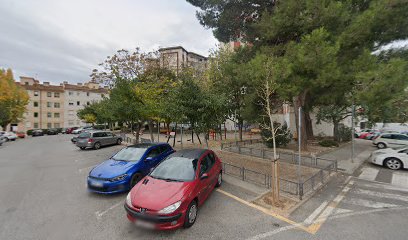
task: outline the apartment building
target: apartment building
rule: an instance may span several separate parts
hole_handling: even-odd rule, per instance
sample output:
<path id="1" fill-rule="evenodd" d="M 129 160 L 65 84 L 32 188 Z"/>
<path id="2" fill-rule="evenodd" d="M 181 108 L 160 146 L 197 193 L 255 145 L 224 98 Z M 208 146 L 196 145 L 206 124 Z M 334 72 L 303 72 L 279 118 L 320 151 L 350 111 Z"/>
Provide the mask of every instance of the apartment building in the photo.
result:
<path id="1" fill-rule="evenodd" d="M 77 112 L 85 106 L 89 105 L 93 102 L 97 102 L 103 99 L 108 93 L 107 89 L 103 88 L 100 88 L 99 84 L 92 82 L 84 83 L 86 84 L 78 83 L 77 85 L 69 84 L 68 82 L 64 82 L 62 85 L 64 89 L 64 100 L 65 98 L 64 107 L 64 123 L 63 127 L 85 126 L 85 123 L 80 120 L 77 115 Z"/>
<path id="2" fill-rule="evenodd" d="M 58 86 L 52 85 L 48 82 L 43 82 L 43 84 L 33 78 L 27 77 L 20 77 L 20 85 L 27 90 L 30 100 L 27 106 L 27 109 L 24 115 L 24 120 L 16 126 L 20 132 L 30 129 L 41 128 L 58 128 L 63 126 L 64 118 L 64 90 L 62 86 Z"/>
<path id="3" fill-rule="evenodd" d="M 59 85 L 52 85 L 48 82 L 43 82 L 41 85 L 40 81 L 30 77 L 20 77 L 20 82 L 15 83 L 26 89 L 30 99 L 23 120 L 17 124 L 11 124 L 10 128 L 15 131 L 26 131 L 30 129 L 35 129 L 39 128 L 43 129 L 54 128 L 58 128 L 78 126 L 85 126 L 86 124 L 77 117 L 77 112 L 85 106 L 90 104 L 96 101 L 100 101 L 103 97 L 108 95 L 108 90 L 99 86 L 100 85 L 92 81 L 84 84 L 80 83 L 75 85 L 64 82 Z"/>
<path id="4" fill-rule="evenodd" d="M 160 60 L 161 64 L 168 67 L 173 70 L 178 74 L 184 67 L 191 67 L 197 70 L 204 70 L 207 66 L 208 58 L 193 52 L 190 52 L 181 46 L 172 47 L 162 48 L 159 49 L 161 59 Z"/>

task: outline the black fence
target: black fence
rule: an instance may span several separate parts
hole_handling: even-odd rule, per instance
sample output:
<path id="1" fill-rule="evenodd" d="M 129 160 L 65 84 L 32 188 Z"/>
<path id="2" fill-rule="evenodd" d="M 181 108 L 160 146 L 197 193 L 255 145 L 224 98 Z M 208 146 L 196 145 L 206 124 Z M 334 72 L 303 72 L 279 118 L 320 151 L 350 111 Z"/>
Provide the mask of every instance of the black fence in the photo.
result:
<path id="1" fill-rule="evenodd" d="M 296 195 L 302 200 L 303 196 L 315 190 L 328 181 L 331 173 L 337 171 L 337 160 L 328 159 L 312 156 L 307 156 L 301 155 L 301 166 L 305 166 L 317 169 L 319 170 L 310 177 L 306 179 L 298 179 L 298 182 L 280 177 L 279 179 L 280 183 L 280 191 L 292 195 Z M 223 143 L 221 147 L 222 150 L 228 151 L 250 156 L 258 157 L 269 161 L 273 161 L 273 150 L 252 147 L 248 146 L 257 143 L 262 143 L 262 139 L 252 139 L 243 141 L 228 143 Z M 271 188 L 271 176 L 267 174 L 258 172 L 252 170 L 226 163 L 223 163 L 223 170 L 225 174 L 237 177 L 244 181 L 250 182 L 267 188 Z M 292 164 L 299 165 L 299 154 L 292 152 L 278 152 L 277 154 L 280 161 Z"/>

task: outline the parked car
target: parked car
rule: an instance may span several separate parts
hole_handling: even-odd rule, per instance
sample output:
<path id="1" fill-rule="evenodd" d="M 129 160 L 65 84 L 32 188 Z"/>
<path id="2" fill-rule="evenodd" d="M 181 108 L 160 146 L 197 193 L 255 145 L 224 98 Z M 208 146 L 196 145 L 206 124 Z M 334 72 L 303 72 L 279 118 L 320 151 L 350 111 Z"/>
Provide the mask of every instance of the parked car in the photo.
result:
<path id="1" fill-rule="evenodd" d="M 13 132 L 0 131 L 0 136 L 1 136 L 7 141 L 15 141 L 17 139 L 17 135 Z"/>
<path id="2" fill-rule="evenodd" d="M 26 136 L 27 135 L 23 132 L 17 132 L 16 134 L 18 138 L 25 138 Z"/>
<path id="3" fill-rule="evenodd" d="M 79 128 L 77 127 L 70 127 L 72 128 L 67 128 L 65 132 L 67 134 L 72 134 L 73 131 Z"/>
<path id="4" fill-rule="evenodd" d="M 356 129 L 355 132 L 355 137 L 360 138 L 361 135 L 365 135 L 371 132 L 371 131 L 375 131 L 372 129 L 364 129 L 360 130 Z"/>
<path id="5" fill-rule="evenodd" d="M 87 182 L 89 191 L 106 194 L 118 193 L 119 192 L 128 191 L 138 182 L 154 168 L 157 164 L 174 151 L 170 145 L 166 143 L 151 143 L 147 144 L 138 144 L 126 147 L 119 151 L 106 161 L 100 164 L 90 171 Z"/>
<path id="6" fill-rule="evenodd" d="M 43 136 L 44 134 L 43 130 L 39 129 L 36 129 L 32 131 L 32 136 L 34 137 L 39 136 Z"/>
<path id="7" fill-rule="evenodd" d="M 379 149 L 388 148 L 386 147 L 395 148 L 405 146 L 407 146 L 408 144 L 408 136 L 403 134 L 391 133 L 384 133 L 380 135 L 380 136 L 373 140 L 373 144 L 377 146 Z"/>
<path id="8" fill-rule="evenodd" d="M 56 129 L 50 128 L 52 129 L 47 129 L 46 134 L 49 135 L 58 135 L 58 130 Z"/>
<path id="9" fill-rule="evenodd" d="M 126 198 L 125 207 L 128 219 L 137 225 L 148 228 L 163 230 L 174 229 L 182 227 L 188 228 L 192 226 L 196 220 L 198 209 L 205 201 L 216 186 L 220 186 L 222 182 L 222 167 L 221 160 L 217 157 L 213 151 L 204 149 L 185 149 L 172 154 L 164 160 L 147 176 L 138 183 L 129 193 Z"/>
<path id="10" fill-rule="evenodd" d="M 86 148 L 93 148 L 97 150 L 98 149 L 103 146 L 112 145 L 118 144 L 119 146 L 121 144 L 122 140 L 121 136 L 118 136 L 108 131 L 85 131 L 81 133 L 80 133 L 76 140 L 76 144 L 82 151 Z"/>
<path id="11" fill-rule="evenodd" d="M 91 130 L 93 129 L 92 126 L 88 126 L 86 127 L 81 127 L 76 129 L 72 131 L 72 134 L 80 134 L 82 131 L 87 130 Z"/>
<path id="12" fill-rule="evenodd" d="M 388 168 L 393 170 L 397 170 L 403 168 L 408 168 L 408 147 L 404 147 L 395 150 L 390 148 L 382 149 L 373 152 L 370 157 L 372 163 L 375 164 L 387 167 Z"/>
<path id="13" fill-rule="evenodd" d="M 365 136 L 365 139 L 370 140 L 372 140 L 380 136 L 381 134 L 382 133 L 378 131 L 374 131 L 369 133 Z"/>
<path id="14" fill-rule="evenodd" d="M 0 146 L 6 141 L 5 137 L 4 137 L 0 135 Z"/>
<path id="15" fill-rule="evenodd" d="M 377 130 L 369 129 L 365 129 L 359 134 L 358 138 L 361 139 L 366 139 L 366 137 L 375 132 L 377 132 Z"/>

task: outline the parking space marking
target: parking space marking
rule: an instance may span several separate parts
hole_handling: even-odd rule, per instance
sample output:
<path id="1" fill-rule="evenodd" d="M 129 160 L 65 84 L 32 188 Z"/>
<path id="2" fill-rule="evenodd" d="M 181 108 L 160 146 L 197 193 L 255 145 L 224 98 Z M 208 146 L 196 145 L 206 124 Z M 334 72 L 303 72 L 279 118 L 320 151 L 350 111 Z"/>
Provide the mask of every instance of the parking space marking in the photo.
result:
<path id="1" fill-rule="evenodd" d="M 346 180 L 346 185 L 342 190 L 335 198 L 325 209 L 317 218 L 312 225 L 309 226 L 308 229 L 309 232 L 315 234 L 327 220 L 330 215 L 331 215 L 338 205 L 344 198 L 346 194 L 350 191 L 351 187 L 354 183 L 354 182 L 349 176 Z"/>
<path id="2" fill-rule="evenodd" d="M 390 182 L 394 185 L 400 186 L 404 186 L 407 187 L 408 185 L 408 175 L 406 173 L 398 172 L 394 172 L 392 176 L 392 181 Z"/>
<path id="3" fill-rule="evenodd" d="M 80 174 L 81 173 L 85 171 L 88 172 L 93 168 L 99 164 L 96 164 L 91 166 L 83 168 L 82 168 L 78 170 Z"/>
<path id="4" fill-rule="evenodd" d="M 297 228 L 305 231 L 311 233 L 308 228 L 307 228 L 302 224 L 289 219 L 270 210 L 254 204 L 249 202 L 234 195 L 224 191 L 220 189 L 215 190 L 241 203 L 258 210 L 277 219 L 278 219 L 291 225 L 291 228 Z"/>
<path id="5" fill-rule="evenodd" d="M 376 179 L 377 175 L 379 172 L 379 170 L 378 169 L 370 168 L 363 168 L 361 173 L 358 178 L 361 179 L 372 181 Z"/>
<path id="6" fill-rule="evenodd" d="M 314 210 L 310 216 L 309 214 L 309 217 L 305 219 L 303 223 L 306 225 L 312 224 L 314 219 L 324 210 L 329 203 L 328 201 L 324 201 L 319 207 L 315 209 L 315 212 Z"/>
<path id="7" fill-rule="evenodd" d="M 101 220 L 103 215 L 104 215 L 111 210 L 125 203 L 124 202 L 123 200 L 117 203 L 105 210 L 101 212 L 99 211 L 95 212 L 95 213 L 97 220 Z"/>

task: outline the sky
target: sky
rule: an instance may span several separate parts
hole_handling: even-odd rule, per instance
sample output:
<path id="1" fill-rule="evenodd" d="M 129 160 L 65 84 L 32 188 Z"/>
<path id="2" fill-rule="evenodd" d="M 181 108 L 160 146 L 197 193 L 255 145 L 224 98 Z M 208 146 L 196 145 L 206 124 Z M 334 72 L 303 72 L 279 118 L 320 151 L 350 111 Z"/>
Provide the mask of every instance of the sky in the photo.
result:
<path id="1" fill-rule="evenodd" d="M 181 45 L 188 50 L 205 56 L 209 54 L 210 49 L 214 49 L 218 43 L 213 36 L 212 31 L 201 26 L 195 16 L 196 9 L 184 0 L 37 0 L 0 0 L 0 68 L 12 68 L 16 81 L 21 76 L 34 77 L 42 82 L 46 81 L 56 84 L 66 81 L 73 83 L 86 82 L 90 80 L 89 76 L 94 68 L 119 49 L 134 49 L 139 46 L 143 51 L 156 50 L 160 47 L 177 46 Z"/>

